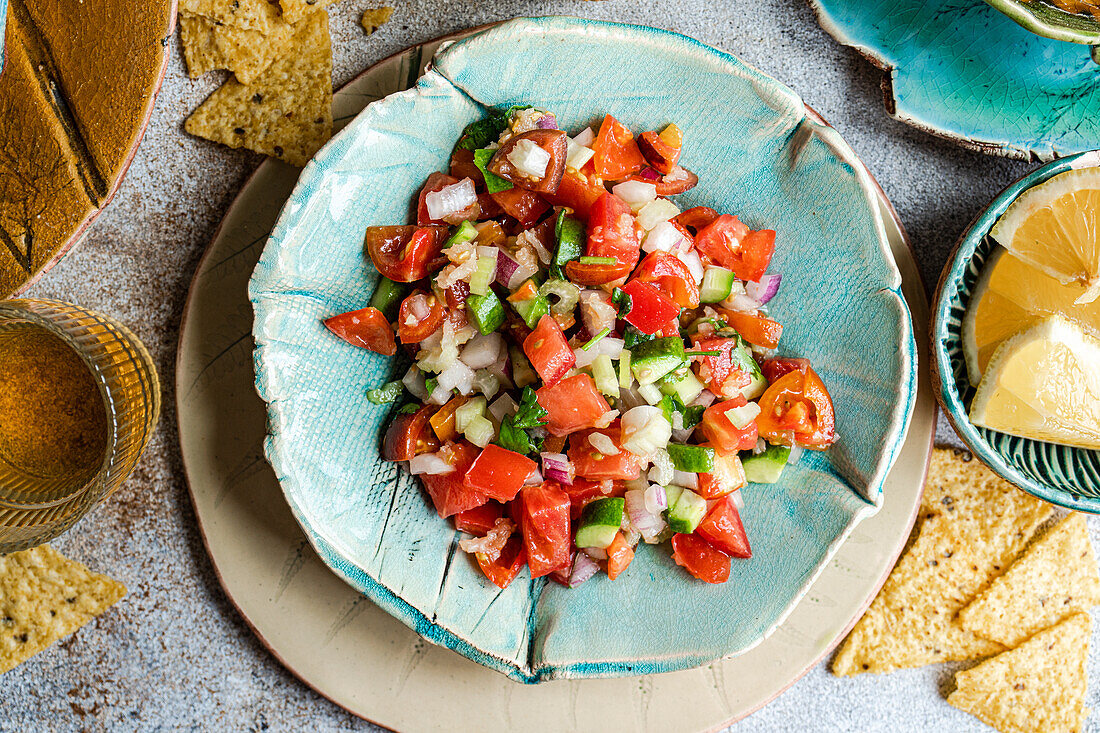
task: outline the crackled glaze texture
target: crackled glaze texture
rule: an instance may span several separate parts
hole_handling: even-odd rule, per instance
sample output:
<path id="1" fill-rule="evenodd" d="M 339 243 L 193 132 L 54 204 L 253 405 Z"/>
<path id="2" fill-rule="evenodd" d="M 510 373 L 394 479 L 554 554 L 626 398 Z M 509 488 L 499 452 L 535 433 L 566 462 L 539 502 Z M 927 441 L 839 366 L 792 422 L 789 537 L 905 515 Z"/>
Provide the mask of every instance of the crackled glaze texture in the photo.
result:
<path id="1" fill-rule="evenodd" d="M 255 310 L 257 387 L 269 406 L 268 454 L 293 512 L 322 558 L 346 580 L 426 637 L 523 681 L 655 672 L 693 666 L 752 647 L 780 623 L 853 525 L 880 506 L 882 479 L 897 454 L 914 401 L 916 375 L 914 335 L 869 182 L 836 132 L 807 119 L 804 106 L 791 91 L 721 52 L 676 34 L 639 27 L 560 18 L 508 22 L 441 51 L 416 87 L 369 106 L 308 165 L 270 238 L 249 287 Z M 772 311 L 786 324 L 784 351 L 811 357 L 835 396 L 841 443 L 827 454 L 807 453 L 777 487 L 748 487 L 744 517 L 756 554 L 723 586 L 702 586 L 679 571 L 663 548 L 642 548 L 623 583 L 600 578 L 568 592 L 522 575 L 505 592 L 496 590 L 457 547 L 457 537 L 403 468 L 378 460 L 378 437 L 390 410 L 366 402 L 363 393 L 399 372 L 402 366 L 365 350 L 351 349 L 325 333 L 321 318 L 365 305 L 377 276 L 363 252 L 363 232 L 369 224 L 406 221 L 409 202 L 428 173 L 443 167 L 462 128 L 483 114 L 483 106 L 521 101 L 554 110 L 564 127 L 578 128 L 610 112 L 635 128 L 651 129 L 673 119 L 689 133 L 683 163 L 699 173 L 704 185 L 680 198 L 682 206 L 705 205 L 738 212 L 752 226 L 774 226 L 780 243 L 773 266 L 785 279 Z M 700 87 L 722 108 L 721 119 L 698 101 Z M 572 60 L 568 70 L 555 63 L 547 48 Z M 651 72 L 642 78 L 627 72 L 641 62 Z M 604 78 L 619 79 L 613 89 L 598 83 Z"/>
<path id="2" fill-rule="evenodd" d="M 856 49 L 884 70 L 883 84 L 889 113 L 902 121 L 982 151 L 1022 158 L 1050 159 L 1100 147 L 1100 116 L 1096 115 L 1094 100 L 1100 89 L 1100 67 L 1091 60 L 1089 47 L 1037 36 L 981 0 L 810 0 L 824 29 L 840 42 Z"/>
<path id="3" fill-rule="evenodd" d="M 968 378 L 961 333 L 961 324 L 985 262 L 998 245 L 988 234 L 997 220 L 1022 192 L 1069 169 L 1100 166 L 1100 152 L 1089 152 L 1050 163 L 1029 174 L 1003 191 L 963 234 L 953 258 L 942 275 L 934 311 L 933 338 L 933 356 L 937 374 L 934 384 L 948 418 L 958 434 L 981 459 L 1003 477 L 1042 499 L 1074 510 L 1100 513 L 1100 451 L 1077 448 L 1021 438 L 974 425 L 968 420 L 968 413 L 975 391 Z"/>

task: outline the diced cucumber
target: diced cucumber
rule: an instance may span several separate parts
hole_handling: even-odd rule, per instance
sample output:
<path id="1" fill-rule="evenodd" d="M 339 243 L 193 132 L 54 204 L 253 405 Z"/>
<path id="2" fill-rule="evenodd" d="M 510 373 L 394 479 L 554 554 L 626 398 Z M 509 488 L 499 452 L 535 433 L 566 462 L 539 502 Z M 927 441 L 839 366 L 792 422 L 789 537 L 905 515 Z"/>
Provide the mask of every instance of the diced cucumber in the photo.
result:
<path id="1" fill-rule="evenodd" d="M 711 473 L 714 469 L 715 450 L 711 447 L 694 445 L 686 445 L 670 443 L 666 448 L 676 470 L 693 473 Z"/>
<path id="2" fill-rule="evenodd" d="M 549 268 L 552 276 L 559 279 L 565 279 L 564 269 L 568 262 L 579 258 L 583 252 L 583 248 L 585 237 L 585 225 L 562 210 L 558 215 L 555 225 L 555 234 L 558 244 Z"/>
<path id="3" fill-rule="evenodd" d="M 698 494 L 688 489 L 684 489 L 677 498 L 675 504 L 671 503 L 665 513 L 670 528 L 676 533 L 689 534 L 695 531 L 706 515 L 707 509 L 706 500 Z"/>
<path id="4" fill-rule="evenodd" d="M 604 548 L 610 546 L 621 527 L 625 502 L 624 498 L 616 498 L 609 497 L 596 499 L 585 506 L 580 518 L 575 538 L 575 543 L 578 548 L 589 548 L 593 547 Z"/>
<path id="5" fill-rule="evenodd" d="M 772 484 L 778 481 L 784 468 L 788 461 L 790 453 L 790 447 L 778 445 L 769 445 L 762 453 L 742 458 L 742 463 L 747 481 L 755 483 Z"/>
<path id="6" fill-rule="evenodd" d="M 660 403 L 662 399 L 662 395 L 659 389 L 654 384 L 643 384 L 638 386 L 637 391 L 646 401 L 649 404 L 654 406 Z"/>
<path id="7" fill-rule="evenodd" d="M 464 433 L 468 425 L 475 417 L 484 415 L 487 403 L 487 400 L 483 397 L 476 397 L 467 400 L 455 410 L 454 416 L 455 424 L 455 430 L 460 433 Z"/>
<path id="8" fill-rule="evenodd" d="M 531 299 L 522 301 L 510 302 L 515 310 L 529 327 L 533 329 L 537 326 L 539 320 L 550 312 L 550 304 L 548 299 L 542 295 L 538 295 Z"/>
<path id="9" fill-rule="evenodd" d="M 673 485 L 665 487 L 667 509 L 675 506 L 681 494 L 685 489 L 681 487 Z"/>
<path id="10" fill-rule="evenodd" d="M 443 244 L 444 249 L 448 248 L 456 244 L 464 243 L 472 241 L 477 237 L 478 231 L 471 221 L 467 220 L 462 222 Z"/>
<path id="11" fill-rule="evenodd" d="M 674 336 L 654 339 L 637 345 L 631 351 L 631 368 L 640 385 L 652 384 L 665 375 L 677 369 L 686 362 L 686 358 L 683 343 L 679 336 Z"/>
<path id="12" fill-rule="evenodd" d="M 630 370 L 631 358 L 631 351 L 625 348 L 620 354 L 619 369 L 619 386 L 623 389 L 629 389 L 633 381 L 633 375 Z"/>
<path id="13" fill-rule="evenodd" d="M 704 388 L 704 386 L 695 376 L 693 372 L 687 370 L 684 376 L 677 380 L 667 379 L 660 384 L 660 391 L 664 394 L 677 396 L 682 401 L 684 405 L 689 405 L 697 398 Z"/>
<path id="14" fill-rule="evenodd" d="M 467 313 L 481 334 L 486 335 L 495 331 L 503 324 L 505 317 L 504 308 L 499 298 L 491 288 L 485 295 L 470 295 L 467 300 Z"/>
<path id="15" fill-rule="evenodd" d="M 612 363 L 610 356 L 606 354 L 599 354 L 592 364 L 592 371 L 596 386 L 599 391 L 606 396 L 618 399 L 619 395 L 619 384 Z"/>
<path id="16" fill-rule="evenodd" d="M 479 247 L 476 269 L 469 281 L 470 292 L 475 295 L 485 295 L 488 291 L 492 282 L 494 281 L 497 268 L 496 250 L 493 248 Z M 486 250 L 487 254 L 480 250 Z"/>
<path id="17" fill-rule="evenodd" d="M 381 311 L 390 322 L 397 318 L 399 306 L 409 288 L 408 284 L 395 282 L 384 277 L 380 277 L 370 301 L 369 305 Z"/>
<path id="18" fill-rule="evenodd" d="M 733 273 L 728 269 L 716 266 L 710 266 L 706 268 L 700 290 L 700 301 L 704 303 L 718 302 L 726 299 L 730 296 L 733 284 L 736 279 Z"/>

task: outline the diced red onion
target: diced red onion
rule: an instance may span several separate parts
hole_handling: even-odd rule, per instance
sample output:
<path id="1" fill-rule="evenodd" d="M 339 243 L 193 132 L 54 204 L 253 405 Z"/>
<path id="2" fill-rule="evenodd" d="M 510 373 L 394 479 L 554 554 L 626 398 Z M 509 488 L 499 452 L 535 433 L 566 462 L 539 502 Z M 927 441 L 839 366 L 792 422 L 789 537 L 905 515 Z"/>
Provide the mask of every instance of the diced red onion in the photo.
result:
<path id="1" fill-rule="evenodd" d="M 607 294 L 597 290 L 582 290 L 578 296 L 580 307 L 581 318 L 587 332 L 594 335 L 602 332 L 605 328 L 614 329 L 617 316 L 617 308 L 609 302 Z"/>
<path id="2" fill-rule="evenodd" d="M 677 251 L 676 255 L 688 268 L 697 284 L 701 283 L 705 273 L 705 269 L 699 255 L 694 249 L 684 251 Z"/>
<path id="3" fill-rule="evenodd" d="M 607 560 L 607 554 L 605 548 L 591 547 L 581 549 L 578 555 L 583 554 L 587 555 L 590 559 L 597 560 Z"/>
<path id="4" fill-rule="evenodd" d="M 694 491 L 698 489 L 698 474 L 674 470 L 673 475 L 672 484 L 678 486 L 690 489 Z"/>
<path id="5" fill-rule="evenodd" d="M 501 354 L 505 349 L 505 343 L 500 333 L 492 332 L 488 334 L 479 334 L 464 346 L 460 355 L 460 360 L 472 369 L 484 369 L 494 364 L 501 358 Z"/>
<path id="6" fill-rule="evenodd" d="M 766 274 L 761 277 L 759 282 L 750 281 L 746 283 L 745 288 L 748 296 L 761 304 L 766 304 L 774 297 L 778 290 L 781 282 L 781 275 L 777 274 Z"/>
<path id="7" fill-rule="evenodd" d="M 430 193 L 425 196 L 425 204 L 430 218 L 434 220 L 441 220 L 448 216 L 462 211 L 478 202 L 474 182 L 469 177 L 463 180 L 445 187 L 439 191 Z"/>
<path id="8" fill-rule="evenodd" d="M 570 588 L 574 588 L 591 578 L 599 571 L 599 564 L 587 553 L 597 548 L 588 548 L 588 550 L 577 552 L 575 555 L 573 566 L 569 576 L 568 584 Z M 606 552 L 601 551 L 606 557 Z"/>
<path id="9" fill-rule="evenodd" d="M 716 396 L 708 390 L 704 389 L 700 393 L 691 404 L 693 406 L 699 406 L 708 407 L 715 402 Z"/>
<path id="10" fill-rule="evenodd" d="M 414 456 L 409 462 L 410 473 L 414 475 L 424 474 L 435 475 L 440 475 L 450 473 L 455 470 L 452 465 L 435 453 L 425 453 Z"/>
<path id="11" fill-rule="evenodd" d="M 519 265 L 511 256 L 504 252 L 500 251 L 497 258 L 497 264 L 496 281 L 503 286 L 508 287 L 512 277 L 519 267 Z"/>
<path id="12" fill-rule="evenodd" d="M 658 514 L 668 508 L 667 495 L 664 487 L 656 484 L 648 486 L 644 491 L 644 500 L 646 510 L 652 514 Z"/>
<path id="13" fill-rule="evenodd" d="M 620 389 L 620 403 L 621 407 L 627 410 L 638 406 L 648 404 L 644 398 L 633 387 L 626 389 Z"/>
<path id="14" fill-rule="evenodd" d="M 621 529 L 623 537 L 628 546 L 632 547 L 636 546 L 641 538 L 641 534 L 630 522 L 628 516 L 624 514 Z"/>
<path id="15" fill-rule="evenodd" d="M 733 502 L 739 512 L 743 510 L 745 506 L 745 503 L 742 491 L 738 490 L 734 490 L 730 495 Z"/>
<path id="16" fill-rule="evenodd" d="M 591 147 L 597 137 L 591 127 L 587 127 L 572 138 L 577 145 L 585 147 Z"/>
<path id="17" fill-rule="evenodd" d="M 426 380 L 422 371 L 413 364 L 402 379 L 402 383 L 411 394 L 421 400 L 427 399 L 430 396 L 425 384 Z"/>
<path id="18" fill-rule="evenodd" d="M 536 122 L 538 129 L 549 129 L 554 130 L 559 129 L 555 115 L 551 113 L 546 113 Z"/>
<path id="19" fill-rule="evenodd" d="M 676 429 L 674 428 L 672 432 L 672 442 L 683 444 L 686 443 L 694 432 L 696 428 L 680 429 Z M 679 417 L 679 413 L 675 413 L 674 418 Z"/>
<path id="20" fill-rule="evenodd" d="M 557 481 L 562 484 L 567 485 L 572 485 L 574 477 L 574 469 L 566 455 L 558 453 L 547 453 L 545 452 L 540 454 L 544 475 L 547 479 Z"/>
<path id="21" fill-rule="evenodd" d="M 633 479 L 628 479 L 624 480 L 624 485 L 627 490 L 644 490 L 648 488 L 649 484 L 645 477 L 640 477 Z"/>
<path id="22" fill-rule="evenodd" d="M 657 171 L 647 166 L 642 169 L 637 175 L 641 178 L 651 181 L 656 181 L 660 180 L 660 176 Z"/>
<path id="23" fill-rule="evenodd" d="M 665 523 L 658 513 L 649 512 L 646 507 L 644 491 L 628 491 L 625 495 L 626 514 L 632 526 L 648 541 L 664 530 Z"/>

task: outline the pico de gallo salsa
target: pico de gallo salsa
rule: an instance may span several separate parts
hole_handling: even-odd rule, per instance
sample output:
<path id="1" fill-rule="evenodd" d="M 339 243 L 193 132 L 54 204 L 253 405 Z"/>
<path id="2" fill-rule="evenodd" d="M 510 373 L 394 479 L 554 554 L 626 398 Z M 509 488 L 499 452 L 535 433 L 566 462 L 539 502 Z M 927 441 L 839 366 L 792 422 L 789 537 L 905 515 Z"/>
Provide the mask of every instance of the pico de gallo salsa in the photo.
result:
<path id="1" fill-rule="evenodd" d="M 368 227 L 366 249 L 382 277 L 367 308 L 332 316 L 324 325 L 352 345 L 394 356 L 399 344 L 415 361 L 402 378 L 366 394 L 375 403 L 403 401 L 386 430 L 381 451 L 386 460 L 404 462 L 422 481 L 439 515 L 470 536 L 458 543 L 497 587 L 505 588 L 526 564 L 532 577 L 548 576 L 572 588 L 603 570 L 613 581 L 629 567 L 638 544 L 671 541 L 672 559 L 701 581 L 726 582 L 734 559 L 753 555 L 739 511 L 746 482 L 774 483 L 803 449 L 823 450 L 837 440 L 833 405 L 825 385 L 806 359 L 776 356 L 784 327 L 767 311 L 782 276 L 768 272 L 777 232 L 752 229 L 735 216 L 699 206 L 682 210 L 670 197 L 695 187 L 699 178 L 679 163 L 685 135 L 674 123 L 636 136 L 612 115 L 570 137 L 550 112 L 515 106 L 469 125 L 452 151 L 448 171 L 429 174 L 414 204 L 415 224 Z"/>

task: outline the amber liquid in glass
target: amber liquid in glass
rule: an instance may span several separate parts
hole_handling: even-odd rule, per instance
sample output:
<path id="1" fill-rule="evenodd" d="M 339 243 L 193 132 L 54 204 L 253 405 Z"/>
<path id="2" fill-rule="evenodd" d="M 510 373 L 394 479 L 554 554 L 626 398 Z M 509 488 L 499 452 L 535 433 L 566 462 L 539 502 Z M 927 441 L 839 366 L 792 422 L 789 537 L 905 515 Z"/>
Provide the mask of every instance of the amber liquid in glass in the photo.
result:
<path id="1" fill-rule="evenodd" d="M 109 430 L 104 398 L 88 364 L 65 341 L 38 325 L 29 323 L 8 323 L 0 327 L 0 472 L 8 481 L 22 485 L 17 492 L 28 505 L 47 505 L 64 500 L 82 489 L 100 470 L 105 459 Z"/>

